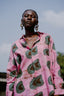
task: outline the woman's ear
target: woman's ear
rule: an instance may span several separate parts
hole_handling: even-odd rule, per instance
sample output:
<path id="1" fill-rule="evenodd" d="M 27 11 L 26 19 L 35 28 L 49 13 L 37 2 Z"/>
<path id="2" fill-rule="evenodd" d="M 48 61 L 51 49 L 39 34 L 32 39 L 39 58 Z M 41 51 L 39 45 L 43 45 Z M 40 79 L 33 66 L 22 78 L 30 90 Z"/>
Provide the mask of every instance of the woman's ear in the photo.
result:
<path id="1" fill-rule="evenodd" d="M 35 25 L 38 25 L 38 21 L 37 19 Z"/>
<path id="2" fill-rule="evenodd" d="M 35 27 L 34 28 L 36 31 L 37 33 L 39 25 L 38 24 L 38 20 L 36 20 Z"/>

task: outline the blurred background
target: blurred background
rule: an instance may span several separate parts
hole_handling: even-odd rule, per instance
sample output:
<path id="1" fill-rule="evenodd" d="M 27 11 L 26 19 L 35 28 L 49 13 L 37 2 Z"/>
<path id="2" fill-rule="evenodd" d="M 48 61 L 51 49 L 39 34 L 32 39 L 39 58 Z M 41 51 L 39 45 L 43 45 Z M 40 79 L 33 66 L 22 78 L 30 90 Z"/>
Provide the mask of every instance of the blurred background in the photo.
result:
<path id="1" fill-rule="evenodd" d="M 5 77 L 6 79 L 6 70 L 8 62 L 9 55 L 11 46 L 11 44 L 21 37 L 25 32 L 21 30 L 20 26 L 22 14 L 26 9 L 31 9 L 35 10 L 38 14 L 39 18 L 39 30 L 40 32 L 44 32 L 50 34 L 52 37 L 54 41 L 55 45 L 58 58 L 57 57 L 58 63 L 59 63 L 61 67 L 62 77 L 64 78 L 63 76 L 64 72 L 64 44 L 64 0 L 0 0 L 0 75 L 1 73 L 0 78 L 4 78 L 1 80 L 0 81 L 1 83 L 2 81 L 3 80 L 3 82 L 6 82 Z M 4 96 L 6 95 L 2 95 L 0 96 Z M 5 84 L 4 85 L 5 87 Z M 2 87 L 1 88 L 2 90 Z"/>

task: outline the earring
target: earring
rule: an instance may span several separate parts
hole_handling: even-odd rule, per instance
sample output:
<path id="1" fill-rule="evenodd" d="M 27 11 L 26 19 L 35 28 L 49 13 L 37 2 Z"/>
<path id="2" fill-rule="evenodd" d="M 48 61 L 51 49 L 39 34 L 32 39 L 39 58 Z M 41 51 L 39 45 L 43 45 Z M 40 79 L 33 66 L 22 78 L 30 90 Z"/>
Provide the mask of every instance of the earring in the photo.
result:
<path id="1" fill-rule="evenodd" d="M 20 24 L 21 30 L 23 30 L 23 24 Z"/>
<path id="2" fill-rule="evenodd" d="M 37 33 L 38 29 L 39 25 L 37 25 L 39 24 L 35 25 L 35 29 Z"/>

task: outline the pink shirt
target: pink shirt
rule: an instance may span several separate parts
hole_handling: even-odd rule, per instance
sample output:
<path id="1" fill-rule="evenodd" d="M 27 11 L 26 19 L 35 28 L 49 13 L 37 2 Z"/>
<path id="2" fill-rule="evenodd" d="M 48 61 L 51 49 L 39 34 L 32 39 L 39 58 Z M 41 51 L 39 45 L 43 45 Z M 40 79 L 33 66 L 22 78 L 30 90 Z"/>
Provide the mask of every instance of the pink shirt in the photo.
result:
<path id="1" fill-rule="evenodd" d="M 64 94 L 64 89 L 59 88 L 62 86 L 59 84 L 63 83 L 63 81 L 60 75 L 61 75 L 60 72 L 60 67 L 56 60 L 57 58 L 55 49 L 53 40 L 52 39 L 50 35 L 45 33 L 41 33 L 39 32 L 37 33 L 39 37 L 37 41 L 35 41 L 31 49 L 28 47 L 26 42 L 24 36 L 15 42 L 14 43 L 12 46 L 11 50 L 8 64 L 7 69 L 7 81 L 6 92 L 6 96 L 53 96 L 53 94 L 57 95 L 62 94 Z"/>

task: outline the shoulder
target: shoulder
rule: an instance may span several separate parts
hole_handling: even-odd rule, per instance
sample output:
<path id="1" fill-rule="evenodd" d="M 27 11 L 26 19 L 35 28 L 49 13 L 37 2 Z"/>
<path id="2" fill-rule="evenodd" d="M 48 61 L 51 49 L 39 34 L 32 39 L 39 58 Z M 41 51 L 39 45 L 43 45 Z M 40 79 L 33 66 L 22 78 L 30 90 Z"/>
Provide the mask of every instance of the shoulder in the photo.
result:
<path id="1" fill-rule="evenodd" d="M 40 35 L 42 41 L 43 41 L 48 45 L 53 46 L 54 50 L 55 49 L 55 45 L 52 37 L 50 34 L 42 32 L 38 32 Z"/>
<path id="2" fill-rule="evenodd" d="M 19 42 L 19 39 L 15 41 L 12 43 L 12 46 L 16 44 L 16 46 Z"/>
<path id="3" fill-rule="evenodd" d="M 11 49 L 13 53 L 19 48 L 20 48 L 22 39 L 21 40 L 19 39 L 15 41 L 14 41 L 11 46 Z"/>
<path id="4" fill-rule="evenodd" d="M 53 40 L 50 34 L 42 32 L 38 32 L 38 33 L 40 36 L 41 37 L 47 39 Z"/>
<path id="5" fill-rule="evenodd" d="M 40 35 L 45 36 L 50 36 L 51 38 L 50 34 L 43 32 L 36 32 Z"/>

